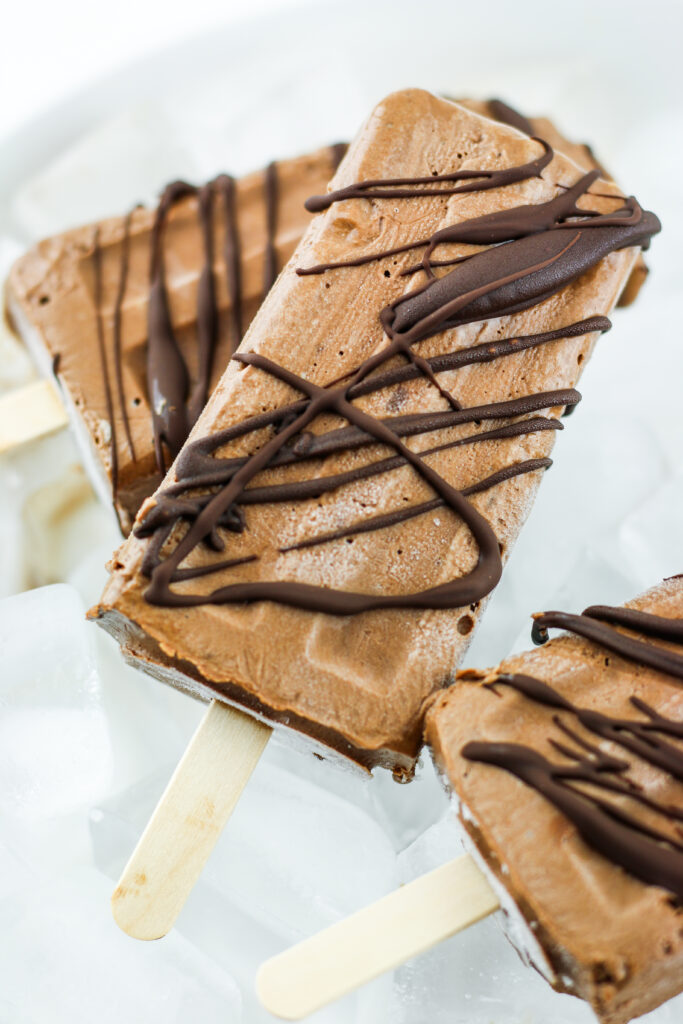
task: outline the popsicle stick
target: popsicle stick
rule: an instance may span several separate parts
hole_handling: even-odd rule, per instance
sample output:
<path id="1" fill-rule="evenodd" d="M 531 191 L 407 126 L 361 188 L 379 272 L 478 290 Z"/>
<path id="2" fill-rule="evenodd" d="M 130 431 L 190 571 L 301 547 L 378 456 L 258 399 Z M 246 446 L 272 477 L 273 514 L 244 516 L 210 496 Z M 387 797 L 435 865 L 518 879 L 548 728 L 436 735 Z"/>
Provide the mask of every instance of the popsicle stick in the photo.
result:
<path id="1" fill-rule="evenodd" d="M 234 808 L 266 745 L 272 730 L 249 716 L 213 700 L 172 777 L 123 873 L 112 898 L 112 913 L 119 927 L 132 937 L 148 940 L 160 938 L 170 931 Z"/>
<path id="2" fill-rule="evenodd" d="M 20 445 L 47 435 L 66 426 L 68 422 L 67 413 L 52 382 L 47 379 L 36 381 L 0 396 L 0 453 L 4 453 Z"/>
<path id="3" fill-rule="evenodd" d="M 286 1020 L 298 1020 L 471 925 L 498 909 L 498 899 L 474 861 L 467 854 L 434 870 L 264 963 L 257 974 L 257 990 L 260 1001 L 269 1012 Z"/>

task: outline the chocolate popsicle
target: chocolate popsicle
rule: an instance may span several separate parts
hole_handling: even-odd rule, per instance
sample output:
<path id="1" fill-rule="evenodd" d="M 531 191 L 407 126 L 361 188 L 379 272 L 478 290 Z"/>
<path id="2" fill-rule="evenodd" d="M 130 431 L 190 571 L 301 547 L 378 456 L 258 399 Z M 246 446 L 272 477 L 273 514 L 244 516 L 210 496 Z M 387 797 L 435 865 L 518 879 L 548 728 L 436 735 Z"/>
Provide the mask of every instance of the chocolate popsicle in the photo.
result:
<path id="1" fill-rule="evenodd" d="M 56 375 L 91 476 L 101 499 L 114 503 L 122 530 L 127 534 L 142 501 L 158 486 L 269 288 L 292 253 L 311 217 L 303 205 L 309 194 L 324 189 L 347 147 L 339 144 L 293 159 L 283 160 L 237 181 L 224 174 L 199 189 L 178 181 L 167 187 L 157 209 L 143 208 L 39 242 L 13 265 L 6 287 L 7 313 L 44 375 Z"/>
<path id="2" fill-rule="evenodd" d="M 150 262 L 154 222 L 160 211 L 138 209 L 128 218 L 112 219 L 38 243 L 16 262 L 7 285 L 6 301 L 9 314 L 43 371 L 58 378 L 96 488 L 107 504 L 112 498 L 124 533 L 128 532 L 141 502 L 159 485 L 167 456 L 151 411 L 148 365 Z M 289 257 L 310 219 L 302 203 L 310 194 L 323 191 L 347 146 L 340 144 L 300 158 L 272 164 L 262 175 L 251 175 L 236 184 L 233 197 L 226 177 L 214 181 L 211 210 L 206 210 L 207 189 L 201 200 L 182 186 L 172 185 L 162 199 L 163 219 L 167 227 L 160 242 L 165 257 L 165 285 L 176 338 L 193 383 L 197 383 L 199 339 L 211 331 L 211 324 L 199 331 L 198 290 L 207 258 L 200 211 L 213 221 L 213 268 L 217 321 L 208 379 L 211 391 L 274 277 Z M 500 100 L 463 100 L 468 108 L 543 139 L 587 170 L 601 168 L 589 147 L 566 140 L 547 118 L 528 119 Z M 65 424 L 53 390 L 37 387 L 16 397 L 28 422 L 18 429 L 16 410 L 1 407 L 10 421 L 6 443 Z M 617 304 L 632 302 L 647 272 L 640 255 Z M 101 303 L 94 303 L 94 268 L 101 276 Z M 230 272 L 225 260 L 231 244 L 233 266 Z M 226 223 L 225 214 L 228 199 L 235 207 Z M 230 246 L 226 228 L 235 227 Z"/>
<path id="3" fill-rule="evenodd" d="M 556 989 L 587 999 L 603 1024 L 621 1024 L 648 1011 L 683 990 L 683 934 L 680 926 L 683 888 L 683 575 L 670 579 L 618 610 L 595 605 L 580 616 L 551 612 L 535 617 L 535 635 L 546 638 L 549 627 L 568 631 L 536 651 L 510 657 L 494 670 L 459 672 L 457 685 L 436 699 L 426 718 L 426 736 L 456 800 L 457 813 L 481 865 L 510 915 L 511 937 Z"/>
<path id="4" fill-rule="evenodd" d="M 535 616 L 534 637 L 545 642 L 550 627 L 568 632 L 539 651 L 511 657 L 493 670 L 459 672 L 457 684 L 432 699 L 426 715 L 426 737 L 455 800 L 456 811 L 472 854 L 457 857 L 263 964 L 256 981 L 260 999 L 271 1013 L 296 1021 L 502 908 L 501 922 L 518 950 L 557 989 L 587 1000 L 603 1024 L 623 1024 L 683 991 L 683 934 L 681 928 L 683 878 L 683 576 L 678 575 L 621 608 L 593 606 L 580 615 L 551 612 Z"/>
<path id="5" fill-rule="evenodd" d="M 655 216 L 542 143 L 417 89 L 393 94 L 377 106 L 341 164 L 329 193 L 309 200 L 309 210 L 321 211 L 272 290 L 159 492 L 142 507 L 134 533 L 111 562 L 112 575 L 94 615 L 117 638 L 127 658 L 155 676 L 203 699 L 216 698 L 303 733 L 368 768 L 381 765 L 409 778 L 421 745 L 423 700 L 450 680 L 532 502 L 550 453 L 561 411 L 580 400 L 574 386 L 640 251 L 660 226 Z"/>

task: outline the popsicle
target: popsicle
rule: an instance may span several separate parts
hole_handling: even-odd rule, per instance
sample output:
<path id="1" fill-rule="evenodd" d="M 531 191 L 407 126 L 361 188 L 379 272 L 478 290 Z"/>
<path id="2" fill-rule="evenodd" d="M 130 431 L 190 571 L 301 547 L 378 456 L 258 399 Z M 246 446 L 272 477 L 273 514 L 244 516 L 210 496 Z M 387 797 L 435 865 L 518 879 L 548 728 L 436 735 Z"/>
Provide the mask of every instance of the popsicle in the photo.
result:
<path id="1" fill-rule="evenodd" d="M 621 608 L 594 606 L 579 615 L 551 611 L 535 617 L 533 636 L 545 642 L 550 628 L 567 631 L 538 650 L 511 657 L 493 670 L 459 672 L 457 683 L 433 699 L 426 716 L 426 736 L 449 789 L 470 852 L 263 965 L 258 984 L 263 1003 L 275 1014 L 295 1020 L 501 907 L 501 924 L 523 957 L 557 989 L 588 1001 L 602 1024 L 625 1024 L 683 991 L 683 842 L 683 576 L 676 576 Z"/>
<path id="2" fill-rule="evenodd" d="M 141 509 L 134 533 L 112 559 L 110 580 L 93 616 L 120 641 L 125 656 L 144 670 L 202 699 L 222 702 L 307 740 L 321 757 L 337 753 L 369 770 L 379 765 L 409 779 L 421 747 L 423 700 L 451 680 L 536 493 L 563 410 L 580 400 L 574 386 L 640 251 L 659 228 L 657 218 L 540 142 L 418 89 L 389 96 L 375 108 L 338 170 L 330 192 L 307 201 L 309 209 L 320 212 L 266 300 L 162 487 Z M 141 894 L 130 878 L 145 875 L 144 906 L 154 905 L 162 875 L 132 862 L 116 899 L 135 901 Z M 210 778 L 197 776 L 197 801 L 214 806 Z M 236 776 L 228 745 L 214 777 Z M 142 846 L 165 829 L 162 814 Z M 174 815 L 171 791 L 164 801 Z M 185 836 L 195 853 L 196 835 Z"/>
<path id="3" fill-rule="evenodd" d="M 139 207 L 125 215 L 73 230 L 38 243 L 14 264 L 6 286 L 6 312 L 46 379 L 53 376 L 59 384 L 61 402 L 50 380 L 38 381 L 0 401 L 0 449 L 66 425 L 68 408 L 88 471 L 102 500 L 114 503 L 123 531 L 128 532 L 140 504 L 159 485 L 166 468 L 179 449 L 278 272 L 294 250 L 310 218 L 303 204 L 309 195 L 324 188 L 347 147 L 340 143 L 294 159 L 282 160 L 237 181 L 224 174 L 200 188 L 176 181 L 165 189 L 157 209 Z"/>
<path id="4" fill-rule="evenodd" d="M 65 405 L 70 409 L 83 456 L 99 494 L 108 505 L 113 500 L 124 533 L 128 532 L 141 502 L 159 485 L 168 452 L 159 442 L 163 431 L 153 419 L 147 343 L 159 333 L 150 331 L 150 260 L 156 218 L 161 217 L 163 224 L 164 281 L 176 339 L 193 384 L 197 385 L 200 336 L 198 298 L 200 279 L 206 288 L 207 238 L 201 236 L 204 216 L 212 221 L 214 299 L 218 316 L 202 328 L 204 339 L 215 328 L 208 379 L 211 391 L 278 270 L 287 261 L 310 219 L 303 202 L 310 194 L 323 192 L 346 147 L 341 143 L 300 158 L 272 163 L 267 170 L 231 185 L 225 175 L 200 191 L 172 184 L 157 210 L 137 209 L 127 217 L 111 219 L 40 242 L 17 261 L 7 283 L 6 310 L 46 377 L 0 399 L 0 452 L 63 427 L 69 422 Z M 589 147 L 566 140 L 548 118 L 528 119 L 500 100 L 479 101 L 463 100 L 467 108 L 546 140 L 585 170 L 601 169 Z M 618 306 L 634 300 L 647 271 L 640 255 L 619 298 Z M 94 284 L 96 268 L 101 278 L 101 300 L 97 309 Z M 196 394 L 190 420 L 206 390 L 202 386 Z M 229 222 L 225 218 L 226 202 L 231 206 Z"/>

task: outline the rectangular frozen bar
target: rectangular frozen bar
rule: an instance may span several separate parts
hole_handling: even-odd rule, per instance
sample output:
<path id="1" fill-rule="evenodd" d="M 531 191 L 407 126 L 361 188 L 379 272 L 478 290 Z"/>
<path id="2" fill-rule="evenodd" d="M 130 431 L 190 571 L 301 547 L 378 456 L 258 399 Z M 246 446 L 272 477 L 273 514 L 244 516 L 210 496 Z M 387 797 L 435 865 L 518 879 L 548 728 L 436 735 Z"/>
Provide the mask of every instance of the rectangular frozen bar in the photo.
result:
<path id="1" fill-rule="evenodd" d="M 423 700 L 452 679 L 480 613 L 532 503 L 562 410 L 579 399 L 574 386 L 639 253 L 659 227 L 658 220 L 603 180 L 590 195 L 597 175 L 582 175 L 574 164 L 540 143 L 421 90 L 392 94 L 377 106 L 348 152 L 332 184 L 339 191 L 308 204 L 321 211 L 262 307 L 160 491 L 141 509 L 136 531 L 112 561 L 112 577 L 94 614 L 142 669 L 204 699 L 217 698 L 303 733 L 369 768 L 379 764 L 409 775 L 420 747 Z"/>
<path id="2" fill-rule="evenodd" d="M 127 533 L 143 499 L 152 493 L 162 479 L 159 463 L 172 461 L 173 449 L 163 443 L 160 460 L 155 450 L 155 434 L 150 399 L 149 338 L 161 335 L 162 353 L 178 349 L 188 375 L 188 406 L 200 381 L 200 353 L 203 332 L 211 351 L 205 388 L 198 387 L 196 406 L 204 404 L 281 267 L 287 262 L 311 218 L 303 205 L 309 194 L 324 190 L 346 148 L 342 145 L 326 147 L 305 156 L 283 160 L 234 182 L 224 175 L 203 189 L 169 185 L 158 209 L 138 208 L 127 217 L 115 217 L 39 242 L 16 262 L 8 279 L 5 300 L 11 322 L 30 349 L 42 374 L 58 377 L 90 474 L 103 501 L 114 501 L 123 530 Z M 149 306 L 155 278 L 165 286 L 170 327 Z M 213 296 L 201 295 L 208 263 L 212 269 Z M 156 273 L 152 265 L 155 247 L 161 256 Z M 179 435 L 184 440 L 191 421 Z M 154 241 L 155 223 L 160 231 Z"/>
<path id="3" fill-rule="evenodd" d="M 683 933 L 680 926 L 683 888 L 683 575 L 670 579 L 620 609 L 591 608 L 581 616 L 550 613 L 537 617 L 535 627 L 543 637 L 552 626 L 570 631 L 535 651 L 513 656 L 492 670 L 459 672 L 457 684 L 435 700 L 426 717 L 426 736 L 455 798 L 457 812 L 477 859 L 501 899 L 512 941 L 557 988 L 587 1000 L 603 1024 L 621 1024 L 648 1011 L 683 990 Z"/>
<path id="4" fill-rule="evenodd" d="M 155 211 L 139 209 L 130 218 L 130 259 L 124 264 L 126 218 L 110 219 L 38 243 L 16 262 L 7 285 L 7 311 L 45 374 L 57 376 L 96 488 L 106 503 L 114 499 L 121 527 L 127 533 L 141 503 L 161 482 L 154 440 L 147 367 L 147 347 L 149 339 L 150 258 Z M 290 256 L 311 218 L 303 206 L 308 195 L 324 191 L 346 147 L 341 143 L 300 158 L 274 163 L 265 173 L 250 175 L 236 185 L 234 200 L 236 205 L 235 238 L 242 253 L 240 282 L 234 280 L 232 292 L 226 264 L 225 233 L 225 181 L 213 184 L 223 195 L 213 205 L 214 274 L 218 315 L 215 348 L 209 380 L 211 390 L 219 380 L 229 357 L 257 309 L 265 289 Z M 165 215 L 163 242 L 171 320 L 177 323 L 177 339 L 192 378 L 196 379 L 199 338 L 197 297 L 206 257 L 197 198 L 179 192 Z M 600 167 L 589 147 L 567 140 L 547 118 L 526 118 L 499 100 L 466 101 L 467 108 L 545 139 L 584 170 Z M 101 334 L 112 402 L 109 406 L 93 288 L 88 286 L 95 257 L 95 230 L 97 234 L 102 281 Z M 647 272 L 640 256 L 618 301 L 619 306 L 633 301 Z M 119 288 L 124 267 L 126 280 L 123 292 Z M 35 430 L 34 416 L 25 427 Z M 269 245 L 269 230 L 273 232 L 274 247 Z"/>

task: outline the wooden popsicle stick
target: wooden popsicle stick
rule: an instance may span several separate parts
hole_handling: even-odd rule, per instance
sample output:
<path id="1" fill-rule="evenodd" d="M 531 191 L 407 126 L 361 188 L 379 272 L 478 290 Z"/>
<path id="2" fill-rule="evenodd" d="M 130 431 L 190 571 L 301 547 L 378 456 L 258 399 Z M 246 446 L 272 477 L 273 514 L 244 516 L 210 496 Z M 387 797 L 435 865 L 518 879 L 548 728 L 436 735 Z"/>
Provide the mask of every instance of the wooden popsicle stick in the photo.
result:
<path id="1" fill-rule="evenodd" d="M 27 442 L 38 439 L 65 427 L 68 423 L 68 416 L 57 391 L 51 381 L 43 379 L 10 391 L 0 397 L 0 453 L 6 452 Z"/>
<path id="2" fill-rule="evenodd" d="M 430 872 L 264 963 L 258 973 L 256 983 L 259 1000 L 269 1012 L 286 1020 L 298 1020 L 475 923 L 499 908 L 499 900 L 472 858 L 466 854 Z"/>
<path id="3" fill-rule="evenodd" d="M 112 896 L 112 913 L 119 927 L 132 937 L 148 940 L 160 938 L 169 932 L 199 876 L 257 763 L 273 730 L 246 714 L 213 700 L 174 773 L 131 857 Z"/>

